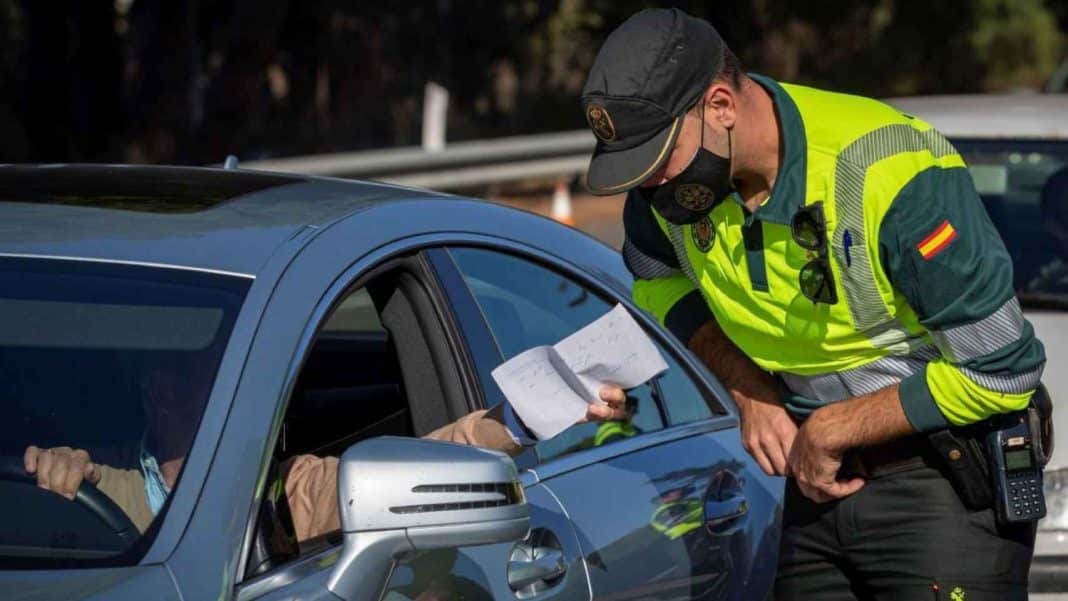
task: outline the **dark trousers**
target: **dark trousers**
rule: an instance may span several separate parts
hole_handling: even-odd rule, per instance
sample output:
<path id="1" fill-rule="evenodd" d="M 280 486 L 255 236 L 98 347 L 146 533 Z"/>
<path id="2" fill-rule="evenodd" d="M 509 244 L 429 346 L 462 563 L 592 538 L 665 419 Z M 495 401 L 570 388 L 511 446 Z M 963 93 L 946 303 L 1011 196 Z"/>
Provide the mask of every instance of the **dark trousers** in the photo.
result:
<path id="1" fill-rule="evenodd" d="M 803 496 L 793 479 L 788 480 L 785 496 L 782 543 L 775 592 L 776 601 L 810 600 L 1009 601 L 1027 599 L 1027 582 L 1036 531 L 1032 523 L 1007 527 L 996 525 L 993 509 L 969 512 L 962 504 L 952 486 L 935 468 L 919 462 L 902 470 L 869 479 L 860 491 L 844 500 L 817 505 Z"/>

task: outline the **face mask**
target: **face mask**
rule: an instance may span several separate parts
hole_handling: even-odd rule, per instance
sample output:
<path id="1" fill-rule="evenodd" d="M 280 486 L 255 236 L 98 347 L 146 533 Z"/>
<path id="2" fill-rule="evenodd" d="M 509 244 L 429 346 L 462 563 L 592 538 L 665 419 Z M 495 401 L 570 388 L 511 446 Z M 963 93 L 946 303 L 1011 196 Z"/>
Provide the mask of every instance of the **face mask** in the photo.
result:
<path id="1" fill-rule="evenodd" d="M 704 119 L 702 110 L 701 143 L 693 160 L 683 171 L 667 182 L 655 188 L 652 192 L 651 204 L 664 219 L 676 225 L 682 225 L 696 223 L 708 215 L 731 191 L 731 163 L 730 158 L 731 132 L 727 129 L 728 141 L 728 157 L 723 157 L 706 150 L 703 145 Z"/>
<path id="2" fill-rule="evenodd" d="M 140 464 L 145 483 L 146 496 L 148 505 L 153 515 L 157 515 L 171 492 L 165 481 L 161 472 L 156 458 L 147 451 L 142 444 L 140 456 Z"/>

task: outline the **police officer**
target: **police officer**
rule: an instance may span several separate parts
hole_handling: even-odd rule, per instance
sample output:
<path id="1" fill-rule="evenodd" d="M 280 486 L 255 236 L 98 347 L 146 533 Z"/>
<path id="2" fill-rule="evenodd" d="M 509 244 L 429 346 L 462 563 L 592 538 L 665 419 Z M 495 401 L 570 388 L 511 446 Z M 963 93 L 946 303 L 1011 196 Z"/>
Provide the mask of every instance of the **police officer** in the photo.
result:
<path id="1" fill-rule="evenodd" d="M 776 599 L 843 599 L 1024 599 L 1034 537 L 1034 525 L 1000 526 L 991 509 L 969 510 L 944 474 L 947 466 L 924 435 L 1024 408 L 1039 382 L 1045 356 L 1014 295 L 1011 260 L 984 210 L 960 154 L 931 125 L 874 100 L 782 83 L 744 71 L 711 25 L 677 10 L 655 9 L 636 14 L 607 37 L 593 65 L 582 95 L 582 109 L 598 141 L 588 174 L 589 187 L 598 195 L 626 192 L 624 257 L 635 278 L 633 297 L 693 350 L 721 380 L 740 408 L 744 446 L 767 473 L 788 476 Z"/>

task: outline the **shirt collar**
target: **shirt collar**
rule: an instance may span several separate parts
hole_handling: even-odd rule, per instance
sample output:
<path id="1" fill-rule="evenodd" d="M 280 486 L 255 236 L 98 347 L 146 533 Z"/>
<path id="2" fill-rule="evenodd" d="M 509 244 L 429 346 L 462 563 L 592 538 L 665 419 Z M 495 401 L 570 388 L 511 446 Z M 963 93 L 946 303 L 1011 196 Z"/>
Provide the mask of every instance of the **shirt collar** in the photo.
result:
<path id="1" fill-rule="evenodd" d="M 798 109 L 793 100 L 778 82 L 761 74 L 749 73 L 749 77 L 766 90 L 771 96 L 776 113 L 782 148 L 782 158 L 776 179 L 768 200 L 746 219 L 747 223 L 757 220 L 789 225 L 798 208 L 805 204 L 806 184 L 806 163 L 807 145 L 803 123 Z"/>

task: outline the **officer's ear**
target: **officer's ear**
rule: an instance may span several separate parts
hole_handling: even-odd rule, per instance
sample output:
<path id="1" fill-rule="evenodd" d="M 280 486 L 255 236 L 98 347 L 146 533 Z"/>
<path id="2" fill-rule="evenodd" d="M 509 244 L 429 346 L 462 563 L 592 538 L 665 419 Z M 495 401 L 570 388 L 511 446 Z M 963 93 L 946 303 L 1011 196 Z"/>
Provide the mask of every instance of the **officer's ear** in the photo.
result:
<path id="1" fill-rule="evenodd" d="M 737 92 L 728 82 L 717 79 L 710 84 L 704 95 L 705 108 L 705 119 L 716 119 L 726 130 L 734 127 L 736 119 L 737 97 Z"/>

